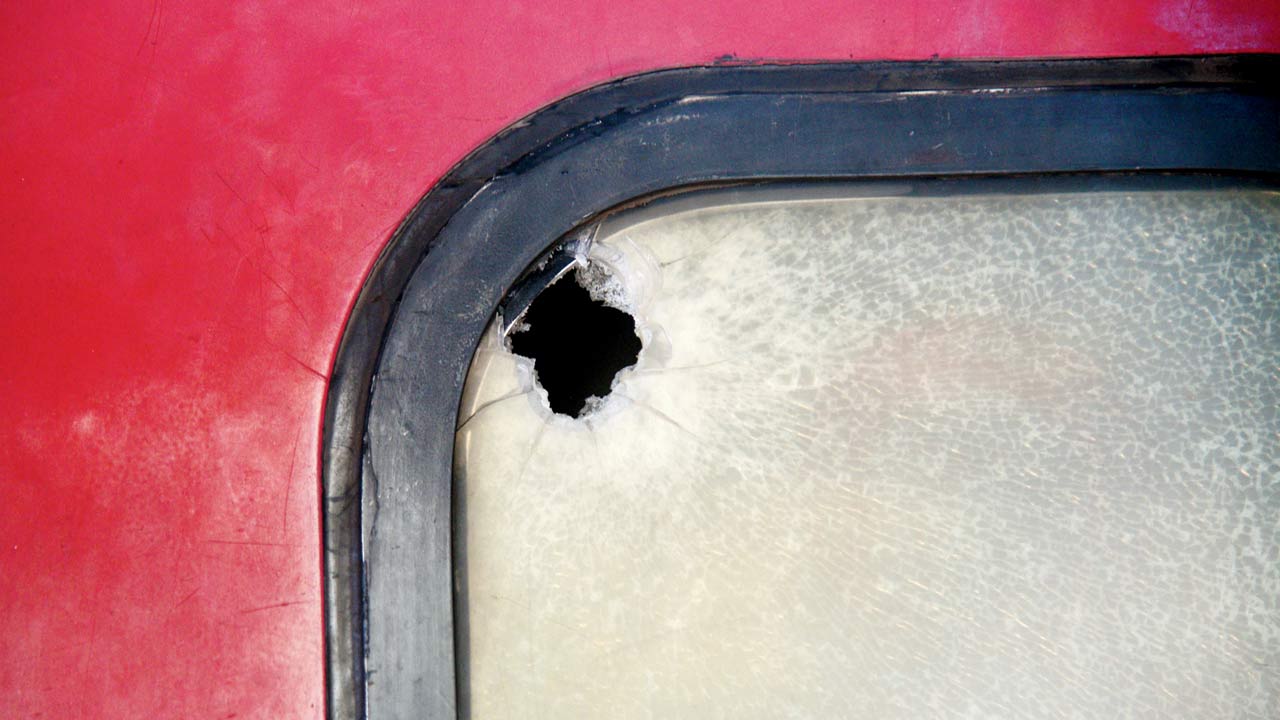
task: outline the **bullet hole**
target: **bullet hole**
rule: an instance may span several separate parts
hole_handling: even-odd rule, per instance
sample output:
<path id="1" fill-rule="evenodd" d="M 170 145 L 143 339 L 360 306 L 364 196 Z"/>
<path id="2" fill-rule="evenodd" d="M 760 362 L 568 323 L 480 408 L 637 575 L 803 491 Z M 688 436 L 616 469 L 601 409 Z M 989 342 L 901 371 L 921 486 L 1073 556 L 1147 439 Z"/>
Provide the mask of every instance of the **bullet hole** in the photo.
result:
<path id="1" fill-rule="evenodd" d="M 590 398 L 604 398 L 610 393 L 615 378 L 620 371 L 635 364 L 641 349 L 641 339 L 636 335 L 634 318 L 625 312 L 593 299 L 574 272 L 555 282 L 534 299 L 522 319 L 518 330 L 509 336 L 511 352 L 533 360 L 537 381 L 545 391 L 552 411 L 575 418 L 580 417 L 588 407 Z"/>

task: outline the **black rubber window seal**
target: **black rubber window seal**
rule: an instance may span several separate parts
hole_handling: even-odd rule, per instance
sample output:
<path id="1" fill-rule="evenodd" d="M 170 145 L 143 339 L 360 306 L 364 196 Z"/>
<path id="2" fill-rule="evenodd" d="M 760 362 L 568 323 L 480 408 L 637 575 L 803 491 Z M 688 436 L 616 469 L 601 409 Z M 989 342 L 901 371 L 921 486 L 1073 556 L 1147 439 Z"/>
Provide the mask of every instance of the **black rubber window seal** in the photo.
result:
<path id="1" fill-rule="evenodd" d="M 1200 174 L 1274 186 L 1280 174 L 1280 57 L 1269 55 L 1216 56 L 1077 60 L 926 62 L 693 67 L 650 73 L 604 84 L 552 104 L 508 128 L 459 163 L 410 211 L 376 262 L 352 310 L 331 376 L 325 416 L 323 506 L 328 713 L 331 718 L 467 717 L 455 641 L 466 620 L 454 601 L 453 439 L 461 390 L 477 340 L 504 296 L 529 265 L 560 238 L 611 209 L 680 188 L 742 182 L 1017 176 L 1030 179 L 1061 174 Z"/>

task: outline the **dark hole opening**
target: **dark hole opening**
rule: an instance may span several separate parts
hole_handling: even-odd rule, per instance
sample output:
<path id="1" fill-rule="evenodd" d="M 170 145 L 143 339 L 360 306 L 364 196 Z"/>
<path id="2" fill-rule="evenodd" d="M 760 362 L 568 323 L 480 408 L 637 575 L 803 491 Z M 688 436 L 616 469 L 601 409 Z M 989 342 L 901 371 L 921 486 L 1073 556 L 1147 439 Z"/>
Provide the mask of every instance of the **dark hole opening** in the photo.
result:
<path id="1" fill-rule="evenodd" d="M 514 353 L 532 359 L 539 384 L 545 389 L 553 412 L 577 418 L 582 414 L 590 397 L 607 397 L 618 372 L 636 363 L 641 347 L 632 315 L 593 299 L 574 277 L 566 276 L 553 284 L 536 297 L 522 319 L 523 329 L 510 335 L 510 347 Z"/>

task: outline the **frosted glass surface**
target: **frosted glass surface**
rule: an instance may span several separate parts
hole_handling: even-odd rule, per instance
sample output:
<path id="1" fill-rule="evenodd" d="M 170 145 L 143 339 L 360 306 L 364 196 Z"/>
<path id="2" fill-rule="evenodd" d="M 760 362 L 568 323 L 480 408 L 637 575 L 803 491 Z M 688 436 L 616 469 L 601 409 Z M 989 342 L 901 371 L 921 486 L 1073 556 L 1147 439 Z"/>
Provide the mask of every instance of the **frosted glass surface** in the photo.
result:
<path id="1" fill-rule="evenodd" d="M 493 327 L 474 359 L 456 445 L 465 682 L 473 718 L 826 718 L 1017 717 L 1276 718 L 1280 704 L 1280 195 L 1264 191 L 1184 191 L 846 198 L 717 204 L 605 227 L 591 252 L 591 263 L 615 274 L 618 303 L 633 311 L 645 346 L 637 366 L 621 375 L 612 394 L 581 421 L 550 414 L 526 360 L 509 354 Z"/>

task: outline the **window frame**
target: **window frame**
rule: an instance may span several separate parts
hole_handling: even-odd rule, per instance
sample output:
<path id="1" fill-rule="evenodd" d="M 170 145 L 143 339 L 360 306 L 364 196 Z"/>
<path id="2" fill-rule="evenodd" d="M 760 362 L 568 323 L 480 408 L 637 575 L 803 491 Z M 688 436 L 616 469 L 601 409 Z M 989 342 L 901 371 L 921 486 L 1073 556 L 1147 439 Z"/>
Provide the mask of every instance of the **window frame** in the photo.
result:
<path id="1" fill-rule="evenodd" d="M 466 621 L 455 600 L 453 442 L 462 387 L 479 337 L 508 292 L 531 266 L 561 239 L 615 209 L 686 188 L 777 181 L 1056 176 L 1063 174 L 1203 174 L 1275 187 L 1280 177 L 1280 56 L 1246 55 L 1178 58 L 962 62 L 864 63 L 683 68 L 626 78 L 579 93 L 524 118 L 465 158 L 415 205 L 378 259 L 351 313 L 330 382 L 325 421 L 323 533 L 326 582 L 326 650 L 329 716 L 341 720 L 369 717 L 467 717 L 454 644 Z"/>

